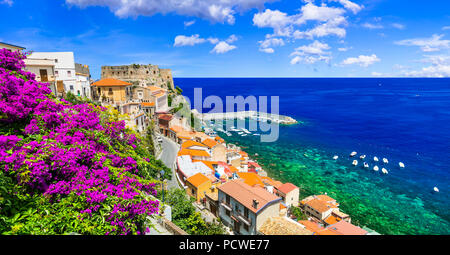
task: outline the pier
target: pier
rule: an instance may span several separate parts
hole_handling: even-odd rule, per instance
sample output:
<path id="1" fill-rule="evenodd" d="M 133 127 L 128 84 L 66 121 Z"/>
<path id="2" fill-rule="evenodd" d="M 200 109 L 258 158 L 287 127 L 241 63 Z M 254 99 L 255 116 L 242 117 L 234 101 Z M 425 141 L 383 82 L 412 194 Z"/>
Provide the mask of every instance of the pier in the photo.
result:
<path id="1" fill-rule="evenodd" d="M 214 113 L 200 113 L 195 109 L 191 111 L 195 116 L 203 121 L 218 120 L 250 119 L 260 121 L 269 121 L 281 124 L 288 125 L 294 124 L 298 123 L 298 121 L 288 116 L 281 115 L 261 112 L 253 111 L 240 111 L 236 112 Z"/>

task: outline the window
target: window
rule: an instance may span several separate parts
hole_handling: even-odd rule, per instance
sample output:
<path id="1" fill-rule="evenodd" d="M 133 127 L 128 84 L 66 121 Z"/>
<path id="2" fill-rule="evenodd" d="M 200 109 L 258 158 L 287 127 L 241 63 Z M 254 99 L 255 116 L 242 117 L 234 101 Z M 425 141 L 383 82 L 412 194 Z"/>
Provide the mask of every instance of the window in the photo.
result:
<path id="1" fill-rule="evenodd" d="M 225 209 L 225 214 L 230 217 L 230 211 L 226 210 Z"/>
<path id="2" fill-rule="evenodd" d="M 59 71 L 55 70 L 55 75 L 58 76 L 58 72 Z"/>
<path id="3" fill-rule="evenodd" d="M 58 59 L 55 59 L 55 63 L 58 63 Z"/>
<path id="4" fill-rule="evenodd" d="M 247 219 L 249 216 L 249 214 L 248 216 L 249 212 L 248 208 L 244 208 L 244 215 Z"/>
<path id="5" fill-rule="evenodd" d="M 245 224 L 243 224 L 243 227 L 245 231 L 249 232 L 249 226 Z"/>
<path id="6" fill-rule="evenodd" d="M 226 203 L 229 204 L 230 204 L 230 196 L 226 195 Z"/>
<path id="7" fill-rule="evenodd" d="M 68 78 L 69 77 L 71 77 L 71 71 L 67 71 Z"/>
<path id="8" fill-rule="evenodd" d="M 73 91 L 74 90 L 73 85 L 70 85 L 70 90 Z"/>

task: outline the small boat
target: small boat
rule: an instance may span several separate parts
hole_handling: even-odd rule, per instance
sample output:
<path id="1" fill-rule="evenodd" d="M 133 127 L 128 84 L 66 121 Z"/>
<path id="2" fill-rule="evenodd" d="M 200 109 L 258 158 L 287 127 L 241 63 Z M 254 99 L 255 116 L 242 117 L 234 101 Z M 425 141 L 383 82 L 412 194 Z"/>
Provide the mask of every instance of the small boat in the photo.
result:
<path id="1" fill-rule="evenodd" d="M 244 134 L 244 132 L 238 132 L 239 136 L 240 135 Z"/>
<path id="2" fill-rule="evenodd" d="M 256 134 L 252 134 L 255 136 L 259 136 L 261 134 L 254 133 Z"/>
<path id="3" fill-rule="evenodd" d="M 359 163 L 358 162 L 357 160 L 353 160 L 352 164 L 355 166 Z"/>
<path id="4" fill-rule="evenodd" d="M 358 152 L 354 151 L 349 155 L 352 157 L 356 155 L 357 153 Z"/>
<path id="5" fill-rule="evenodd" d="M 383 162 L 386 164 L 389 162 L 387 158 L 383 158 Z"/>
<path id="6" fill-rule="evenodd" d="M 364 168 L 369 168 L 369 164 L 366 162 L 364 162 Z"/>
<path id="7" fill-rule="evenodd" d="M 404 168 L 405 167 L 404 163 L 400 162 L 399 161 L 399 166 L 400 168 Z"/>
<path id="8" fill-rule="evenodd" d="M 361 154 L 360 159 L 365 159 L 366 157 L 366 155 L 362 155 Z"/>
<path id="9" fill-rule="evenodd" d="M 432 189 L 436 192 L 439 192 L 439 189 L 436 187 L 435 187 Z"/>
<path id="10" fill-rule="evenodd" d="M 378 166 L 374 166 L 373 169 L 374 171 L 378 171 L 379 169 L 379 167 Z"/>
<path id="11" fill-rule="evenodd" d="M 337 160 L 339 158 L 336 154 L 333 158 L 335 160 Z"/>
<path id="12" fill-rule="evenodd" d="M 376 163 L 377 162 L 379 161 L 378 157 L 375 156 L 373 159 Z"/>
<path id="13" fill-rule="evenodd" d="M 381 170 L 383 174 L 388 174 L 388 173 L 387 169 L 383 168 L 381 169 L 383 170 Z"/>

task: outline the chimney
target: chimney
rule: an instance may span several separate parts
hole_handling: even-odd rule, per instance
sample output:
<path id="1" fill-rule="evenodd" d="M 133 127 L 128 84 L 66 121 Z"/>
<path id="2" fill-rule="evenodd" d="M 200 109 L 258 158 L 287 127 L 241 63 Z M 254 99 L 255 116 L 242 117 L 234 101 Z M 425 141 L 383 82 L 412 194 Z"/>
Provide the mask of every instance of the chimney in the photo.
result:
<path id="1" fill-rule="evenodd" d="M 259 202 L 255 199 L 253 199 L 253 206 L 256 210 L 257 209 Z"/>

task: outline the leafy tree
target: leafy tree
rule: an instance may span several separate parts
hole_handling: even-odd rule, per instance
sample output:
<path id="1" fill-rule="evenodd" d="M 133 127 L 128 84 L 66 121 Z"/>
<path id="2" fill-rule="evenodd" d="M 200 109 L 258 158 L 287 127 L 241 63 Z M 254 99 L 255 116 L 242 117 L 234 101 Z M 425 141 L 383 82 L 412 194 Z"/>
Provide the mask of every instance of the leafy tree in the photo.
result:
<path id="1" fill-rule="evenodd" d="M 307 220 L 308 218 L 301 210 L 299 207 L 291 206 L 289 209 L 291 214 L 296 217 L 297 220 Z"/>

